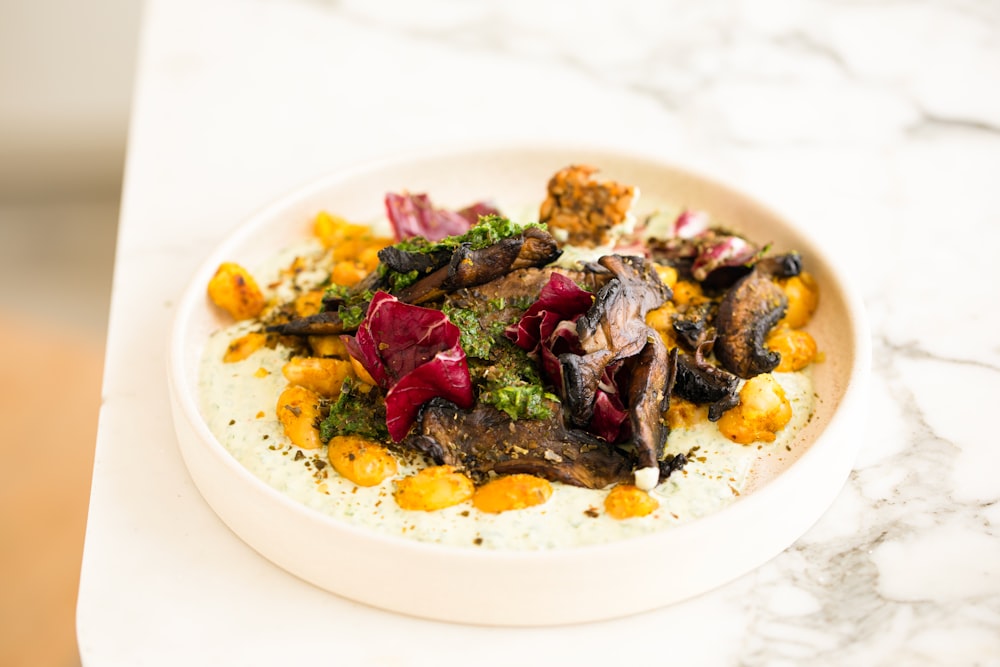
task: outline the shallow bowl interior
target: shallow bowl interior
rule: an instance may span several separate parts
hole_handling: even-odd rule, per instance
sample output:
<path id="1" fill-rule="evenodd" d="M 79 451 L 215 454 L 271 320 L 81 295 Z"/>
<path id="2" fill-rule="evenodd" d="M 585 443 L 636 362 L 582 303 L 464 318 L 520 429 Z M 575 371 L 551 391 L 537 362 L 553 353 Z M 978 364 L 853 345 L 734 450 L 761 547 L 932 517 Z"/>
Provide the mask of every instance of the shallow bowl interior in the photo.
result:
<path id="1" fill-rule="evenodd" d="M 504 147 L 405 157 L 342 171 L 296 191 L 255 214 L 206 259 L 180 301 L 170 343 L 168 376 L 179 448 L 196 486 L 225 523 L 250 546 L 280 567 L 324 589 L 361 602 L 415 616 L 466 623 L 529 626 L 591 621 L 652 609 L 702 593 L 750 571 L 784 550 L 819 518 L 843 486 L 862 440 L 857 436 L 863 419 L 870 349 L 864 310 L 830 259 L 806 233 L 747 196 L 721 184 L 654 159 L 607 150 L 566 147 Z M 755 470 L 749 491 L 732 505 L 705 518 L 646 536 L 600 545 L 532 552 L 488 551 L 420 543 L 346 525 L 287 498 L 246 471 L 211 434 L 198 410 L 198 367 L 208 335 L 227 324 L 206 299 L 205 286 L 220 261 L 236 261 L 251 268 L 294 239 L 306 236 L 314 213 L 323 208 L 357 221 L 381 217 L 383 197 L 387 191 L 427 191 L 440 205 L 459 206 L 481 198 L 493 198 L 504 211 L 540 204 L 550 175 L 570 163 L 599 166 L 602 176 L 639 186 L 643 202 L 660 200 L 709 211 L 715 218 L 779 249 L 799 250 L 821 286 L 821 304 L 810 327 L 826 359 L 813 369 L 817 408 L 789 457 L 764 461 Z"/>

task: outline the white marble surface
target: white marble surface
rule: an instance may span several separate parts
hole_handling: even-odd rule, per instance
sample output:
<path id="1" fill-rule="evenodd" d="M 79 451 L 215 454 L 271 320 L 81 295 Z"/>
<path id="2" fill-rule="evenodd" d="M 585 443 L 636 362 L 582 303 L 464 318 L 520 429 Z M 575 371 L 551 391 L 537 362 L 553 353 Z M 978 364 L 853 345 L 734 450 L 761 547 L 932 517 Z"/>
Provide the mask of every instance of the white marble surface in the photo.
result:
<path id="1" fill-rule="evenodd" d="M 149 0 L 144 22 L 109 334 L 107 367 L 78 614 L 80 647 L 85 665 L 347 664 L 368 665 L 535 663 L 733 665 L 1000 665 L 1000 453 L 989 398 L 1000 395 L 1000 263 L 1000 5 L 989 0 L 772 2 L 320 2 Z M 529 139 L 581 140 L 651 151 L 732 183 L 807 226 L 848 265 L 869 309 L 875 343 L 871 409 L 855 470 L 829 512 L 789 550 L 758 570 L 718 590 L 663 610 L 608 623 L 533 630 L 464 627 L 404 618 L 348 602 L 302 583 L 257 556 L 225 528 L 199 496 L 183 468 L 171 427 L 163 360 L 173 304 L 198 262 L 246 215 L 304 181 L 360 160 L 441 145 Z"/>

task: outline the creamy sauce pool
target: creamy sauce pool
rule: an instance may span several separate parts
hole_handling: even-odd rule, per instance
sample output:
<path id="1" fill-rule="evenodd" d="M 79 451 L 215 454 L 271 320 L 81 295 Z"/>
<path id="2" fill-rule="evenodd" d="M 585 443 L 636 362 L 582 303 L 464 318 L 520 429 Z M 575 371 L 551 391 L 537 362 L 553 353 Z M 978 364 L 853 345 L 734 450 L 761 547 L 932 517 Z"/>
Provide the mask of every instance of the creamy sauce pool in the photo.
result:
<path id="1" fill-rule="evenodd" d="M 287 384 L 281 370 L 290 353 L 284 349 L 260 349 L 243 361 L 225 364 L 221 360 L 231 340 L 255 328 L 254 322 L 244 322 L 216 332 L 208 340 L 200 366 L 199 394 L 201 411 L 212 433 L 245 468 L 270 486 L 309 507 L 350 524 L 413 540 L 474 548 L 521 550 L 558 548 L 609 542 L 646 534 L 709 515 L 735 501 L 748 484 L 753 466 L 792 457 L 792 443 L 813 412 L 814 397 L 810 371 L 774 374 L 792 404 L 793 418 L 772 443 L 736 444 L 723 437 L 714 423 L 705 422 L 688 429 L 674 429 L 669 436 L 666 449 L 670 454 L 695 452 L 686 466 L 650 492 L 660 503 L 659 509 L 645 517 L 617 520 L 604 515 L 603 505 L 607 490 L 589 490 L 554 482 L 550 500 L 539 506 L 496 514 L 481 513 L 469 502 L 434 512 L 404 511 L 394 502 L 392 478 L 375 487 L 360 487 L 340 476 L 326 463 L 326 449 L 303 450 L 289 443 L 275 414 L 276 399 Z M 253 273 L 263 286 L 275 281 L 281 268 L 289 265 L 296 255 L 321 252 L 318 243 L 308 242 L 286 250 Z M 296 277 L 304 288 L 318 283 L 326 276 L 321 270 Z M 398 477 L 415 471 L 401 465 Z"/>

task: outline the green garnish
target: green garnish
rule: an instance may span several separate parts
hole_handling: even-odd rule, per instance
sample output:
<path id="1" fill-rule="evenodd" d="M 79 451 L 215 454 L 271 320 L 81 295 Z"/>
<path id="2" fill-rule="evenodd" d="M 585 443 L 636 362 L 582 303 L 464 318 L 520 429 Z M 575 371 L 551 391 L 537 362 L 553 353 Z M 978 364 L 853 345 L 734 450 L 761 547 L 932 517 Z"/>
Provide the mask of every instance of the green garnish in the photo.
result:
<path id="1" fill-rule="evenodd" d="M 549 401 L 558 401 L 558 397 L 547 391 L 535 365 L 528 353 L 515 345 L 501 334 L 493 338 L 489 360 L 474 364 L 470 363 L 470 370 L 479 389 L 479 402 L 491 405 L 505 412 L 513 419 L 544 419 L 553 415 Z"/>
<path id="2" fill-rule="evenodd" d="M 370 290 L 352 293 L 350 288 L 340 285 L 332 284 L 326 288 L 324 300 L 338 300 L 343 301 L 337 307 L 337 312 L 346 330 L 356 329 L 362 322 L 366 313 L 368 304 L 375 294 Z"/>
<path id="3" fill-rule="evenodd" d="M 485 329 L 481 326 L 479 314 L 470 309 L 459 308 L 447 303 L 442 308 L 442 312 L 460 329 L 460 344 L 467 356 L 488 360 L 496 333 Z"/>
<path id="4" fill-rule="evenodd" d="M 320 423 L 320 437 L 323 442 L 328 442 L 333 436 L 354 434 L 380 441 L 388 441 L 389 435 L 386 426 L 385 404 L 380 391 L 370 387 L 365 391 L 363 385 L 347 377 L 342 383 L 340 396 L 330 407 L 329 415 Z"/>
<path id="5" fill-rule="evenodd" d="M 402 240 L 392 246 L 402 251 L 426 254 L 444 251 L 451 251 L 466 243 L 470 245 L 472 250 L 478 250 L 492 245 L 504 239 L 521 234 L 525 230 L 531 228 L 547 229 L 545 225 L 541 223 L 520 224 L 498 215 L 488 215 L 480 217 L 478 222 L 462 235 L 448 236 L 434 242 L 430 241 L 423 237 L 414 237 Z"/>

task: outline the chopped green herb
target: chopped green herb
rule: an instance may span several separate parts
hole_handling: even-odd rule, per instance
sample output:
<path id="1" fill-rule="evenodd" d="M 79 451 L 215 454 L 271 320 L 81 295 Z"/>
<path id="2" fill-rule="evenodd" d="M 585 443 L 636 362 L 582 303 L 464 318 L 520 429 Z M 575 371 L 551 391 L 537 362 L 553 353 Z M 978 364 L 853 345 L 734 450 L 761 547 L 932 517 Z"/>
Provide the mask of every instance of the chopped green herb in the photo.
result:
<path id="1" fill-rule="evenodd" d="M 496 336 L 493 341 L 489 360 L 470 364 L 470 370 L 478 385 L 480 402 L 491 405 L 505 412 L 513 419 L 541 419 L 550 417 L 552 413 L 549 401 L 558 401 L 558 397 L 546 391 L 534 361 L 525 352 L 503 336 Z"/>
<path id="2" fill-rule="evenodd" d="M 469 244 L 472 250 L 478 250 L 492 245 L 501 240 L 520 234 L 525 230 L 531 228 L 546 228 L 545 224 L 537 223 L 520 224 L 498 215 L 489 215 L 480 217 L 478 222 L 464 234 L 455 236 L 448 236 L 434 243 L 422 237 L 414 237 L 397 242 L 394 247 L 402 251 L 428 254 L 444 250 L 453 250 L 463 244 Z"/>
<path id="3" fill-rule="evenodd" d="M 385 271 L 388 276 L 387 281 L 388 281 L 391 292 L 395 292 L 410 286 L 418 280 L 420 276 L 420 272 L 415 269 L 405 273 L 399 273 L 389 270 Z"/>
<path id="4" fill-rule="evenodd" d="M 539 419 L 551 417 L 552 412 L 546 401 L 558 399 L 552 394 L 547 392 L 539 385 L 524 385 L 522 386 L 508 386 L 497 389 L 481 397 L 482 401 L 493 405 L 498 409 L 506 413 L 513 419 Z"/>
<path id="5" fill-rule="evenodd" d="M 342 384 L 340 396 L 330 407 L 329 415 L 320 423 L 320 437 L 323 442 L 328 442 L 333 436 L 355 434 L 380 441 L 387 441 L 389 437 L 385 422 L 385 404 L 380 391 L 374 388 L 365 388 L 359 383 L 348 378 Z"/>
<path id="6" fill-rule="evenodd" d="M 324 309 L 327 301 L 342 301 L 337 306 L 337 312 L 346 330 L 356 329 L 363 320 L 366 313 L 368 304 L 375 294 L 370 290 L 353 293 L 350 288 L 341 285 L 333 284 L 327 287 L 324 298 Z"/>
<path id="7" fill-rule="evenodd" d="M 339 306 L 337 311 L 341 321 L 347 330 L 358 328 L 363 320 L 366 313 L 366 308 L 359 304 L 347 306 L 343 305 Z"/>
<path id="8" fill-rule="evenodd" d="M 460 308 L 445 304 L 441 311 L 460 329 L 460 344 L 467 356 L 482 359 L 488 359 L 496 332 L 486 330 L 481 326 L 479 315 L 473 310 Z"/>

